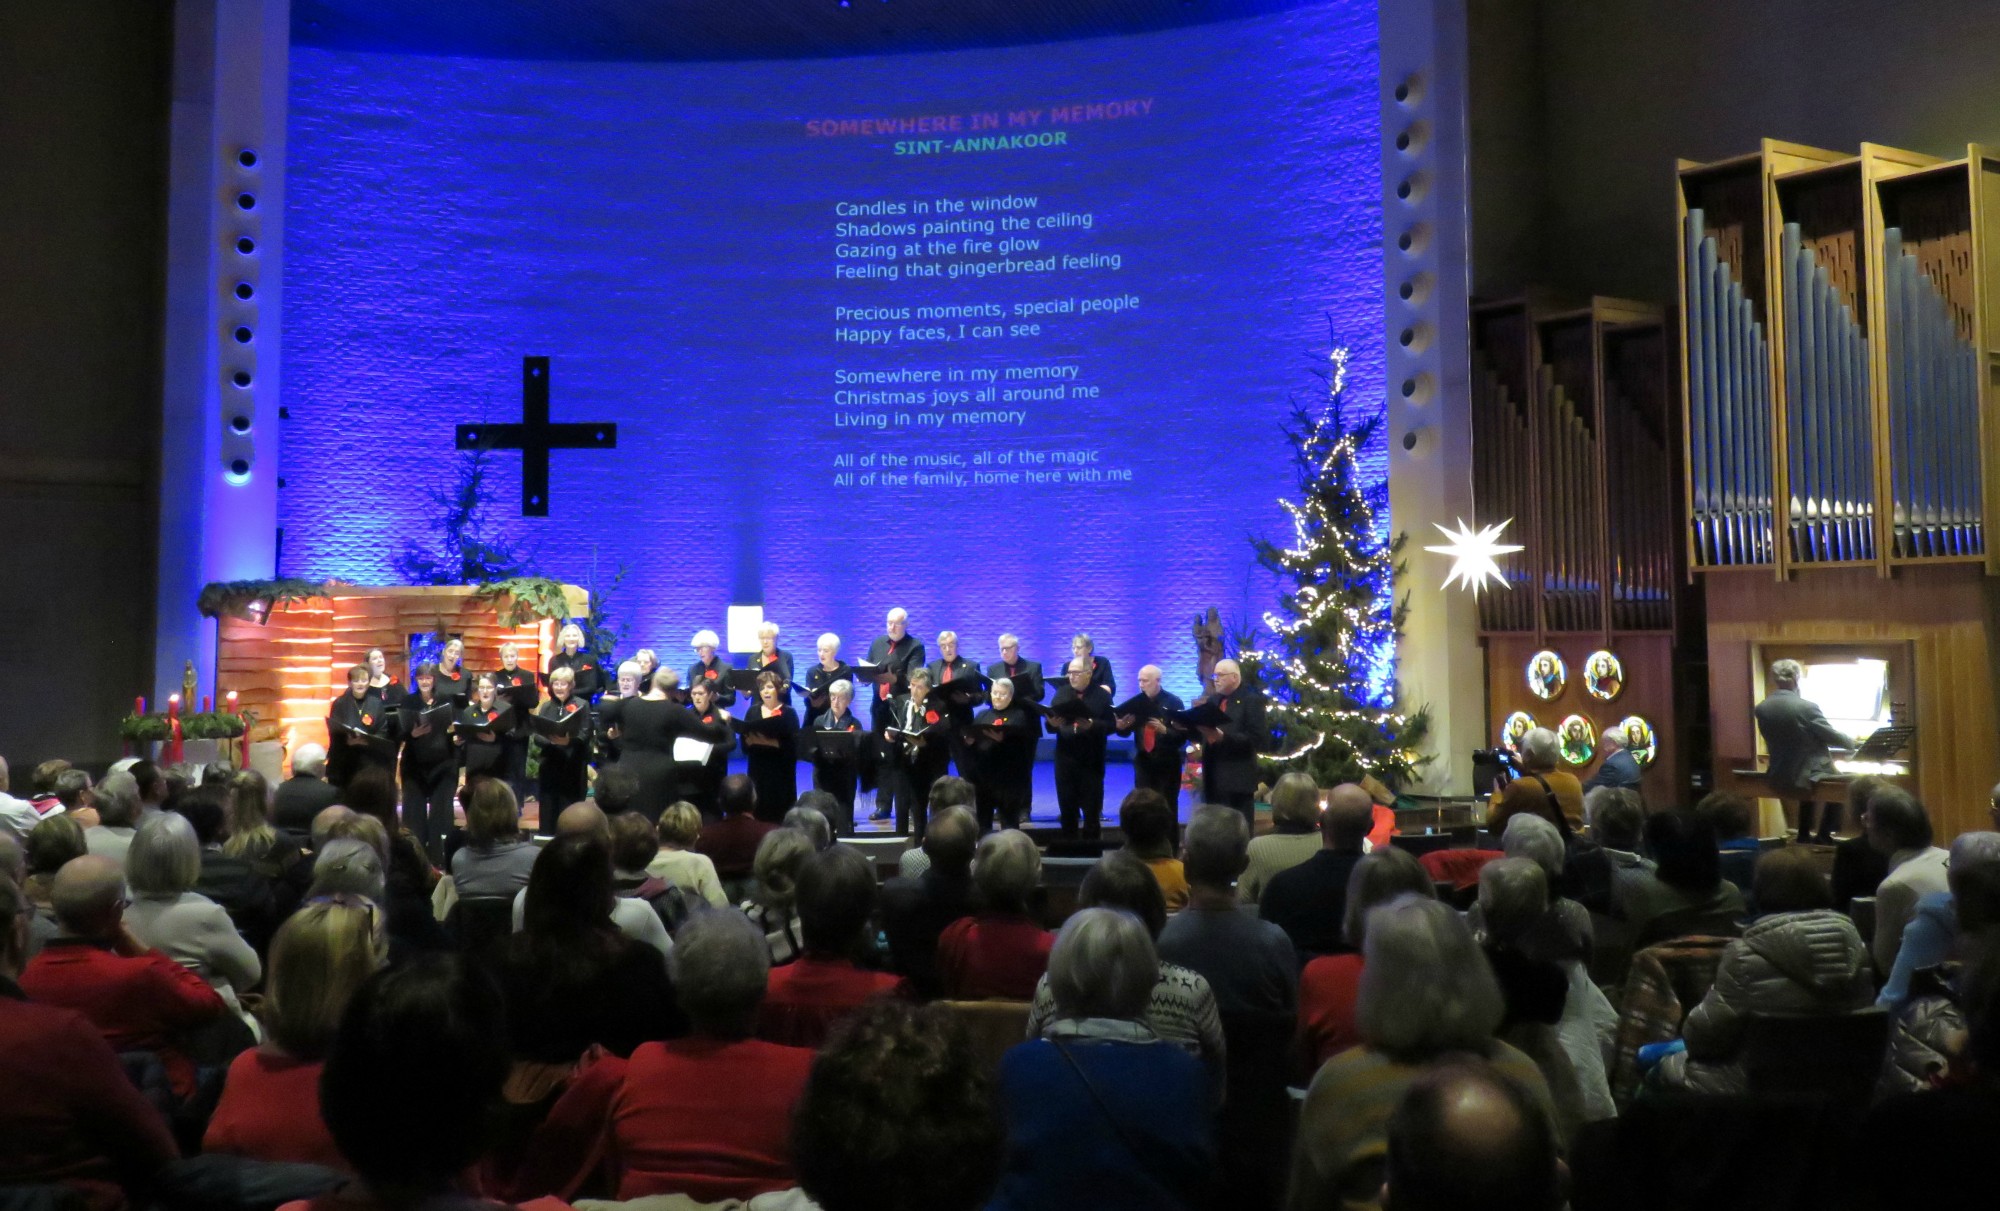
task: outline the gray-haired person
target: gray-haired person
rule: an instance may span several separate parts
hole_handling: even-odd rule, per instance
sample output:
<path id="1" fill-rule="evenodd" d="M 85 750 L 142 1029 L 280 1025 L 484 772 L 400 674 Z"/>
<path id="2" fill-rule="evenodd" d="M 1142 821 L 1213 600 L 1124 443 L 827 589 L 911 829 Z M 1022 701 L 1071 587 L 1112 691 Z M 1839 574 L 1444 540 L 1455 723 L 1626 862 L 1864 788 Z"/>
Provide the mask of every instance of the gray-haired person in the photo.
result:
<path id="1" fill-rule="evenodd" d="M 1798 661 L 1785 659 L 1770 666 L 1771 692 L 1754 707 L 1754 716 L 1768 755 L 1766 780 L 1776 797 L 1797 803 L 1799 842 L 1811 839 L 1815 801 L 1812 793 L 1819 782 L 1835 773 L 1830 750 L 1850 748 L 1853 740 L 1829 723 L 1818 705 L 1802 697 L 1798 689 L 1803 670 Z M 1836 799 L 1824 803 L 1816 841 L 1831 845 L 1840 822 L 1840 805 Z"/>

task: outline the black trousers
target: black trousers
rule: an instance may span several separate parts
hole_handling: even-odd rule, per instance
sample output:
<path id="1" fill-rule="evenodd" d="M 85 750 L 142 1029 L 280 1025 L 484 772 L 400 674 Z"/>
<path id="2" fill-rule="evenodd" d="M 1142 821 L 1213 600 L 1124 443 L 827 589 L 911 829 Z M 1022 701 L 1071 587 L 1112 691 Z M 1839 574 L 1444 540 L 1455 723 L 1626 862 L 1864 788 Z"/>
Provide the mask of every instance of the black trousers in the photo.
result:
<path id="1" fill-rule="evenodd" d="M 454 761 L 444 759 L 427 769 L 405 762 L 402 771 L 402 808 L 404 827 L 421 842 L 434 863 L 442 862 L 445 839 L 453 827 L 453 816 L 458 767 Z"/>
<path id="2" fill-rule="evenodd" d="M 529 778 L 526 771 L 529 738 L 524 734 L 512 734 L 503 739 L 504 748 L 503 767 L 508 784 L 515 794 L 517 804 L 522 803 L 535 790 L 535 785 Z"/>
<path id="3" fill-rule="evenodd" d="M 540 820 L 538 831 L 545 835 L 554 835 L 557 816 L 568 806 L 584 799 L 588 783 L 585 746 L 574 741 L 568 746 L 542 745 L 537 783 L 537 797 L 540 802 Z"/>
<path id="4" fill-rule="evenodd" d="M 1100 834 L 1104 793 L 1105 759 L 1101 750 L 1093 754 L 1064 754 L 1059 747 L 1055 764 L 1056 784 L 1062 833 L 1066 836 L 1077 836 L 1080 818 L 1084 836 L 1094 838 Z"/>
<path id="5" fill-rule="evenodd" d="M 850 763 L 821 762 L 814 765 L 813 783 L 815 788 L 833 795 L 838 805 L 837 814 L 831 823 L 836 834 L 852 834 L 854 830 L 854 815 L 859 771 L 857 765 Z"/>
<path id="6" fill-rule="evenodd" d="M 884 773 L 878 798 L 878 810 L 882 809 L 881 793 L 888 794 L 887 810 L 893 812 L 896 832 L 908 833 L 920 842 L 926 833 L 929 797 L 932 784 L 946 773 L 948 755 L 941 751 L 935 756 L 928 751 L 914 761 L 901 756 L 892 759 Z"/>
<path id="7" fill-rule="evenodd" d="M 1798 839 L 1803 842 L 1812 834 L 1816 805 L 1820 810 L 1818 833 L 1818 840 L 1824 843 L 1831 843 L 1840 826 L 1844 814 L 1841 802 L 1833 801 L 1817 804 L 1812 800 L 1801 800 L 1798 804 Z"/>
<path id="8" fill-rule="evenodd" d="M 1171 807 L 1178 810 L 1182 769 L 1182 764 L 1178 761 L 1169 762 L 1147 761 L 1134 754 L 1134 790 L 1150 789 L 1160 793 Z"/>

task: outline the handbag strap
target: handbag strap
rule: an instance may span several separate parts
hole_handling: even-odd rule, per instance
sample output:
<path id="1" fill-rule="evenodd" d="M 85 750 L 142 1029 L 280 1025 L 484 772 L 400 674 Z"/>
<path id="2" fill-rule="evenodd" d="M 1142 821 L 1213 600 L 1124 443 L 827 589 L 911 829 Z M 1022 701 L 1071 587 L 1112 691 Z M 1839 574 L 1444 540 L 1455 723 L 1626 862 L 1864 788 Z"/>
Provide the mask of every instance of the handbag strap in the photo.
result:
<path id="1" fill-rule="evenodd" d="M 1049 1038 L 1048 1040 L 1067 1063 L 1085 1088 L 1090 1098 L 1128 1153 L 1139 1166 L 1139 1171 L 1150 1178 L 1150 1166 L 1146 1163 L 1145 1156 L 1128 1133 L 1120 1119 L 1113 1113 L 1103 1098 L 1098 1088 L 1061 1039 Z M 1160 1194 L 1164 1198 L 1166 1193 L 1162 1187 Z"/>
<path id="2" fill-rule="evenodd" d="M 1540 774 L 1529 774 L 1541 787 L 1555 823 L 1564 841 L 1568 842 L 1571 837 L 1571 831 L 1566 814 L 1548 781 Z"/>

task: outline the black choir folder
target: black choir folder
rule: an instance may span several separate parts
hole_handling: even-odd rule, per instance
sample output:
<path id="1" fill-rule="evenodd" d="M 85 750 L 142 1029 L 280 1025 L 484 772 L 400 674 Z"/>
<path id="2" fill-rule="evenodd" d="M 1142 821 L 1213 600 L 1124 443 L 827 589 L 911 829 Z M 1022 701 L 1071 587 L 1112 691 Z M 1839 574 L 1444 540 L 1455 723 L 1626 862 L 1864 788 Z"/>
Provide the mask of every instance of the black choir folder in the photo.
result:
<path id="1" fill-rule="evenodd" d="M 1155 700 L 1142 692 L 1113 707 L 1114 717 L 1132 716 L 1138 723 L 1153 718 L 1164 718 L 1167 713 L 1160 710 Z"/>
<path id="2" fill-rule="evenodd" d="M 765 717 L 761 703 L 752 705 L 750 709 L 742 718 L 731 720 L 739 733 L 764 735 L 777 739 L 786 731 L 793 730 L 794 726 L 784 713 L 773 717 Z"/>
<path id="3" fill-rule="evenodd" d="M 1229 725 L 1229 717 L 1213 702 L 1201 702 L 1186 710 L 1163 712 L 1160 717 L 1171 723 L 1193 728 L 1209 727 L 1221 729 Z"/>
<path id="4" fill-rule="evenodd" d="M 859 741 L 870 733 L 840 729 L 819 729 L 810 733 L 810 742 L 813 758 L 837 762 L 853 761 L 857 758 Z"/>
<path id="5" fill-rule="evenodd" d="M 943 700 L 948 707 L 965 707 L 984 700 L 988 683 L 984 677 L 975 671 L 955 676 L 949 684 L 939 680 L 933 684 L 932 695 Z"/>
<path id="6" fill-rule="evenodd" d="M 1059 718 L 1075 720 L 1095 719 L 1096 715 L 1087 699 L 1080 696 L 1074 696 L 1060 701 L 1046 708 L 1045 713 Z"/>
<path id="7" fill-rule="evenodd" d="M 894 680 L 903 674 L 899 666 L 888 664 L 874 664 L 864 661 L 859 661 L 853 667 L 856 675 L 862 679 L 877 682 Z"/>
<path id="8" fill-rule="evenodd" d="M 553 737 L 560 736 L 577 737 L 588 722 L 591 713 L 586 709 L 580 707 L 575 711 L 563 716 L 553 717 L 537 714 L 530 717 L 529 721 L 532 731 L 539 735 Z"/>
<path id="9" fill-rule="evenodd" d="M 414 720 L 410 726 L 413 733 L 417 728 L 429 727 L 434 728 L 443 727 L 448 728 L 455 718 L 456 708 L 452 702 L 446 701 L 436 703 L 426 708 L 420 708 L 413 712 Z"/>

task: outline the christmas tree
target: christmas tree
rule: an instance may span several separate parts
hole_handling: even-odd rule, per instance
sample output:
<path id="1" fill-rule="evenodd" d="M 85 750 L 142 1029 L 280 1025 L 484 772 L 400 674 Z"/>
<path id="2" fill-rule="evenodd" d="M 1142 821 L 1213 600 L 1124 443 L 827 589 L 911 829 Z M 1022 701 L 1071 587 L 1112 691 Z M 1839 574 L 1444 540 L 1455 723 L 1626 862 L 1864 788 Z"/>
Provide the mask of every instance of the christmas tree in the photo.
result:
<path id="1" fill-rule="evenodd" d="M 1408 607 L 1394 595 L 1404 536 L 1380 533 L 1375 517 L 1386 508 L 1386 483 L 1364 483 L 1356 457 L 1371 444 L 1384 418 L 1379 410 L 1349 421 L 1345 404 L 1347 349 L 1335 348 L 1325 371 L 1326 397 L 1321 408 L 1296 407 L 1285 434 L 1293 446 L 1297 498 L 1279 500 L 1294 526 L 1290 545 L 1251 539 L 1258 563 L 1278 578 L 1281 607 L 1263 615 L 1269 642 L 1239 653 L 1247 682 L 1264 688 L 1274 737 L 1273 775 L 1295 769 L 1308 773 L 1323 787 L 1372 776 L 1395 788 L 1409 783 L 1428 759 L 1416 752 L 1429 728 L 1425 712 L 1406 715 L 1396 710 L 1395 648 Z"/>

